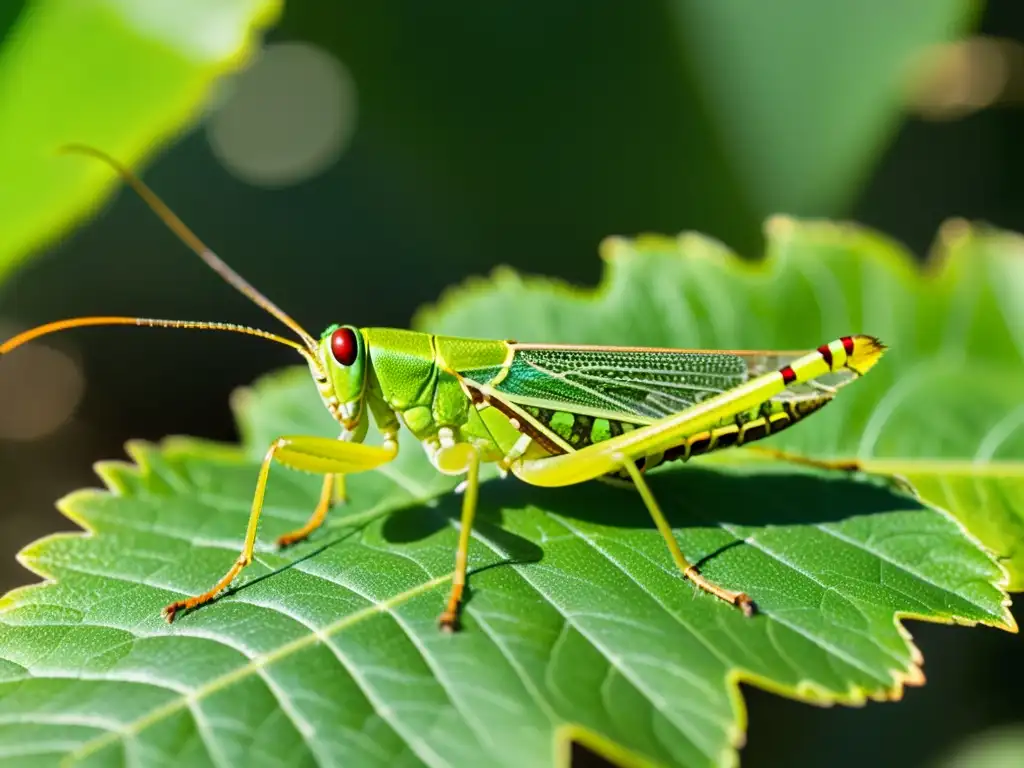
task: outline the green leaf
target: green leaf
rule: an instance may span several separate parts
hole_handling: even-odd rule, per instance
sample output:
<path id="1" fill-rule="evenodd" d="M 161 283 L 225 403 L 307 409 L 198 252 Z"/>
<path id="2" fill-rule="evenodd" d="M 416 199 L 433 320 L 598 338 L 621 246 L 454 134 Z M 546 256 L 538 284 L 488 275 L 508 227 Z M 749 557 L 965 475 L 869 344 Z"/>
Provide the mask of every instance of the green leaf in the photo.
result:
<path id="1" fill-rule="evenodd" d="M 471 554 L 471 589 L 461 634 L 446 637 L 435 629 L 452 570 L 460 501 L 409 439 L 394 464 L 349 479 L 350 500 L 312 540 L 281 554 L 269 542 L 303 522 L 316 501 L 317 478 L 273 469 L 256 561 L 224 599 L 166 626 L 157 613 L 169 600 L 207 588 L 232 561 L 241 543 L 259 457 L 280 433 L 337 434 L 306 372 L 296 368 L 271 377 L 235 398 L 245 450 L 181 439 L 130 448 L 137 466 L 105 463 L 100 472 L 112 492 L 82 491 L 64 499 L 60 508 L 92 534 L 52 536 L 25 549 L 22 562 L 51 581 L 12 592 L 0 604 L 0 756 L 30 764 L 116 765 L 137 760 L 234 766 L 252 760 L 349 765 L 564 765 L 573 738 L 625 764 L 706 765 L 734 763 L 745 725 L 740 680 L 810 702 L 855 704 L 899 697 L 905 685 L 922 683 L 921 659 L 899 617 L 1013 628 L 1002 567 L 944 511 L 892 491 L 883 482 L 747 458 L 702 462 L 658 472 L 650 481 L 687 555 L 717 582 L 749 591 L 762 611 L 752 620 L 683 582 L 634 493 L 593 483 L 567 489 L 540 489 L 493 478 L 484 483 Z M 606 279 L 593 294 L 504 272 L 454 292 L 419 325 L 444 332 L 538 340 L 697 346 L 812 347 L 844 332 L 875 331 L 893 347 L 880 365 L 807 423 L 779 436 L 776 444 L 825 456 L 857 455 L 946 481 L 930 469 L 938 462 L 957 469 L 976 495 L 956 492 L 954 512 L 969 526 L 988 519 L 989 544 L 1011 549 L 1020 509 L 1020 444 L 1009 429 L 1022 367 L 1016 296 L 1023 276 L 1017 237 L 953 226 L 944 231 L 947 254 L 928 279 L 917 276 L 908 256 L 875 235 L 845 226 L 775 220 L 766 264 L 746 267 L 715 243 L 693 235 L 605 243 Z M 937 389 L 910 384 L 941 363 L 944 378 Z M 981 445 L 994 458 L 967 472 Z"/>
<path id="2" fill-rule="evenodd" d="M 709 113 L 734 158 L 734 169 L 755 212 L 761 216 L 780 211 L 799 215 L 833 213 L 848 205 L 866 172 L 891 139 L 902 120 L 907 79 L 918 58 L 929 46 L 958 38 L 975 21 L 979 4 L 971 0 L 920 0 L 895 4 L 886 0 L 862 0 L 858 3 L 823 3 L 816 0 L 775 0 L 771 2 L 670 0 L 669 6 L 691 76 L 699 85 Z"/>
<path id="3" fill-rule="evenodd" d="M 0 276 L 33 251 L 38 251 L 95 209 L 118 182 L 108 169 L 96 163 L 57 155 L 58 147 L 71 143 L 89 143 L 134 167 L 200 117 L 217 79 L 239 68 L 252 53 L 254 35 L 278 15 L 282 0 L 182 0 L 140 3 L 133 0 L 95 0 L 69 3 L 64 0 L 29 0 L 0 49 L 0 177 L 5 181 L 0 187 Z"/>

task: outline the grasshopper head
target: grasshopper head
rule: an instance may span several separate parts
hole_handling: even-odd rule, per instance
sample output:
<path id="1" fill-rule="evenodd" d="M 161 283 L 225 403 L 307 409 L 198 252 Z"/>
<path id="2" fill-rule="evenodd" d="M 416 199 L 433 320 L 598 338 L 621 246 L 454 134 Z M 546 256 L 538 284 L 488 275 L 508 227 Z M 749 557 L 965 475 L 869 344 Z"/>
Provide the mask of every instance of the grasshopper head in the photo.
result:
<path id="1" fill-rule="evenodd" d="M 323 333 L 318 345 L 317 359 L 309 361 L 322 398 L 328 409 L 347 431 L 365 429 L 366 421 L 363 417 L 365 395 L 366 347 L 364 338 L 358 329 L 351 326 L 332 325 Z"/>

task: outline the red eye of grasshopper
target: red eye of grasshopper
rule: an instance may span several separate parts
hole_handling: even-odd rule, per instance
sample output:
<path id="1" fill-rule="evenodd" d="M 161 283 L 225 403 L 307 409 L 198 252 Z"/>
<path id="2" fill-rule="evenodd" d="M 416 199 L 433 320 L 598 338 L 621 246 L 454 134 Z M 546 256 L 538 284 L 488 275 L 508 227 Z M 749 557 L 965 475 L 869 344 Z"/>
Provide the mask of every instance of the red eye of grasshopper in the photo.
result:
<path id="1" fill-rule="evenodd" d="M 343 327 L 334 331 L 331 337 L 331 350 L 335 359 L 340 365 L 348 367 L 352 365 L 356 360 L 358 352 L 357 341 L 353 329 Z"/>

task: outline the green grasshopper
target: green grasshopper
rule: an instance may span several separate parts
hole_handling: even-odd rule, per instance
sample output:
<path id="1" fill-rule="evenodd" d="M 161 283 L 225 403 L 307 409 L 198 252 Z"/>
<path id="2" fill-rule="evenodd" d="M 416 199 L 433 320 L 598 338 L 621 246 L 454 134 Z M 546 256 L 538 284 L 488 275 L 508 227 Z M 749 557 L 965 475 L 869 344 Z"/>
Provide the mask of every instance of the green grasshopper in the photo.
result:
<path id="1" fill-rule="evenodd" d="M 539 344 L 449 337 L 405 330 L 331 325 L 317 340 L 215 255 L 145 184 L 114 159 L 93 148 L 76 145 L 65 150 L 91 155 L 109 164 L 169 228 L 224 280 L 290 329 L 298 342 L 264 330 L 226 323 L 126 317 L 90 316 L 54 322 L 28 330 L 0 345 L 0 355 L 46 334 L 84 326 L 122 325 L 224 331 L 259 337 L 292 347 L 305 359 L 326 408 L 341 428 L 338 439 L 300 435 L 281 436 L 270 445 L 260 467 L 242 551 L 223 577 L 204 593 L 173 602 L 162 610 L 166 620 L 213 601 L 251 562 L 272 463 L 324 476 L 319 500 L 307 523 L 277 541 L 283 547 L 305 539 L 322 524 L 333 502 L 344 498 L 344 476 L 377 468 L 397 457 L 399 429 L 404 426 L 422 445 L 435 468 L 446 475 L 465 476 L 460 531 L 449 599 L 438 623 L 443 630 L 456 630 L 467 577 L 467 555 L 477 503 L 480 463 L 490 461 L 531 485 L 564 486 L 599 478 L 635 486 L 684 577 L 703 590 L 751 614 L 755 605 L 744 592 L 730 590 L 706 580 L 685 558 L 643 475 L 655 466 L 732 446 L 741 446 L 786 429 L 829 403 L 839 388 L 867 372 L 880 358 L 885 347 L 871 335 L 846 336 L 807 352 L 693 350 Z M 371 418 L 384 439 L 381 446 L 363 445 Z M 805 463 L 838 466 L 787 455 Z"/>

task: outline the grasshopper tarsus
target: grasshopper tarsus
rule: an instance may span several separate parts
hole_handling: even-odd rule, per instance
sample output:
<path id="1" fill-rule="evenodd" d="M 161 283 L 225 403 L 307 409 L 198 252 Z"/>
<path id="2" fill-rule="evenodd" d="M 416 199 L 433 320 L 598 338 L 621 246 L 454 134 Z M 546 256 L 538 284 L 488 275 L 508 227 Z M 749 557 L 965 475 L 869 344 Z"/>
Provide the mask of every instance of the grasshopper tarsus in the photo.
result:
<path id="1" fill-rule="evenodd" d="M 446 611 L 438 617 L 438 628 L 447 634 L 453 634 L 460 630 L 459 618 L 457 612 Z"/>
<path id="2" fill-rule="evenodd" d="M 180 610 L 186 607 L 183 602 L 176 602 L 167 606 L 162 609 L 161 614 L 165 621 L 169 624 L 173 623 L 178 612 Z"/>
<path id="3" fill-rule="evenodd" d="M 276 544 L 279 549 L 285 549 L 304 540 L 307 536 L 304 535 L 300 536 L 292 534 L 286 534 L 281 536 L 277 539 Z"/>
<path id="4" fill-rule="evenodd" d="M 745 617 L 749 618 L 754 616 L 757 612 L 757 608 L 756 604 L 749 596 L 744 593 L 740 593 L 736 599 L 736 606 L 741 610 Z"/>

